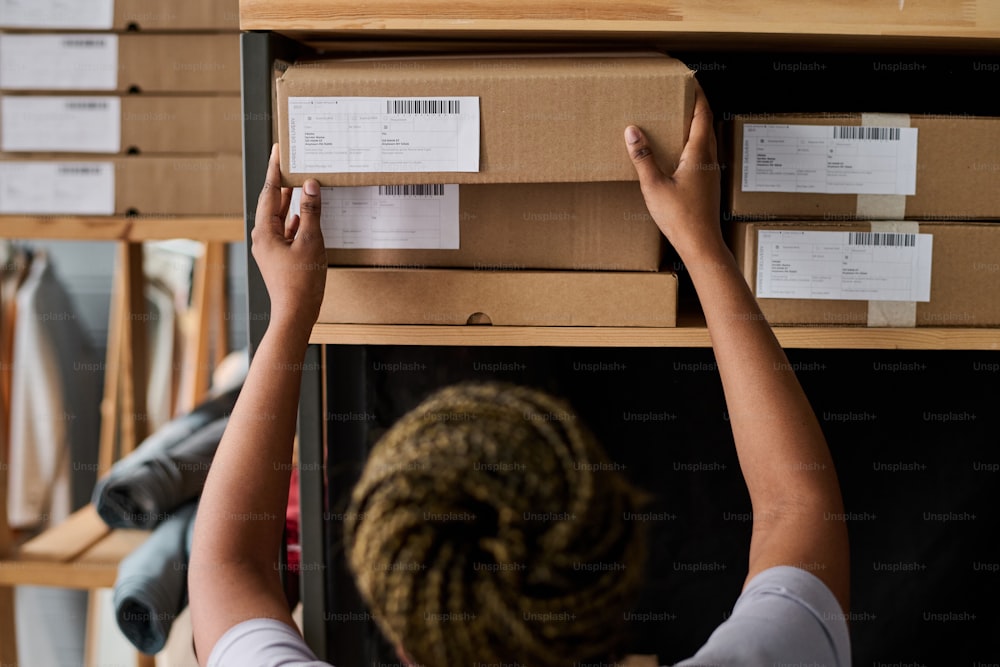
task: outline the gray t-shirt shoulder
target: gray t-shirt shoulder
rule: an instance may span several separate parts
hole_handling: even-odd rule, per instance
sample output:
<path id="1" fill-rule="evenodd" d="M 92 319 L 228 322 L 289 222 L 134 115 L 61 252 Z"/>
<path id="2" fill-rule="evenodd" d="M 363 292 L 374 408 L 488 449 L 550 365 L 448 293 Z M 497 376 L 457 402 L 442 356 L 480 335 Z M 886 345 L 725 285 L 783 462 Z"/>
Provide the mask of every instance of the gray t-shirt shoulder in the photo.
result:
<path id="1" fill-rule="evenodd" d="M 812 667 L 851 667 L 850 643 L 846 618 L 834 595 L 824 583 L 811 573 L 797 567 L 779 566 L 762 571 L 751 580 L 738 599 L 729 618 L 716 629 L 705 644 L 693 657 L 678 663 L 673 667 L 780 667 L 784 665 L 798 665 Z"/>
<path id="2" fill-rule="evenodd" d="M 673 667 L 781 667 L 785 665 L 816 667 L 851 667 L 850 644 L 845 616 L 832 592 L 814 575 L 796 567 L 780 566 L 760 572 L 748 585 L 735 604 L 732 615 L 714 631 L 704 646 L 691 658 L 678 663 Z M 279 621 L 271 619 L 251 619 L 230 628 L 218 641 L 208 660 L 209 667 L 248 667 L 254 665 L 273 667 L 329 667 L 328 663 L 319 661 L 295 630 Z"/>

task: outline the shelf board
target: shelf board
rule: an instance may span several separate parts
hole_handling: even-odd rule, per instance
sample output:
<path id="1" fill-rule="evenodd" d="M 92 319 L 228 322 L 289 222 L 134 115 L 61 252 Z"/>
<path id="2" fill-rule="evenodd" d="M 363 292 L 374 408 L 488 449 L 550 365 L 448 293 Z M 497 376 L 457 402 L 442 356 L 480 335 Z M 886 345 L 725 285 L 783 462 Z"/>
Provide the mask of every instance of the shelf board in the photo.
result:
<path id="1" fill-rule="evenodd" d="M 184 238 L 204 241 L 237 242 L 244 240 L 245 231 L 243 218 L 206 216 L 196 217 L 180 216 L 136 217 L 114 216 L 0 216 L 0 238 L 60 239 L 64 240 L 103 241 L 125 240 L 138 242 Z"/>
<path id="2" fill-rule="evenodd" d="M 589 347 L 655 347 L 706 348 L 712 345 L 705 325 L 670 328 L 538 327 L 316 324 L 309 341 L 316 344 L 381 345 Z M 977 350 L 1000 350 L 1000 329 L 974 328 L 905 328 L 818 327 L 774 327 L 775 334 L 784 348 L 832 349 Z"/>
<path id="3" fill-rule="evenodd" d="M 603 0 L 575 0 L 571 2 L 508 0 L 481 0 L 459 3 L 448 0 L 372 0 L 362 3 L 325 0 L 240 0 L 240 29 L 278 31 L 305 42 L 332 37 L 350 37 L 369 32 L 383 40 L 386 36 L 476 38 L 495 36 L 549 38 L 560 36 L 636 39 L 655 38 L 698 44 L 787 46 L 839 46 L 843 47 L 909 45 L 925 50 L 936 45 L 996 50 L 1000 44 L 1000 4 L 993 0 L 846 0 L 834 3 L 823 0 L 673 0 L 625 0 L 611 4 Z"/>

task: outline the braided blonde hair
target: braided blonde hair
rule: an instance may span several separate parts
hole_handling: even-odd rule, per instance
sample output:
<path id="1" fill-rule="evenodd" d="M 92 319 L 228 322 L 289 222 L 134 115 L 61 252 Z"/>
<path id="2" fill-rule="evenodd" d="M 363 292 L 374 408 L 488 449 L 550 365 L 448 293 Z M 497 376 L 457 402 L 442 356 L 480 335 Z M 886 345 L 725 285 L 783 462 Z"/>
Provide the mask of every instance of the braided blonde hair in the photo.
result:
<path id="1" fill-rule="evenodd" d="M 503 663 L 547 667 L 614 658 L 624 638 L 624 612 L 633 601 L 643 576 L 646 546 L 642 522 L 623 520 L 623 513 L 635 511 L 646 499 L 613 470 L 600 446 L 567 405 L 539 391 L 505 384 L 462 384 L 440 390 L 398 421 L 374 447 L 352 496 L 345 526 L 348 559 L 361 592 L 383 633 L 417 663 L 428 667 L 465 667 Z"/>

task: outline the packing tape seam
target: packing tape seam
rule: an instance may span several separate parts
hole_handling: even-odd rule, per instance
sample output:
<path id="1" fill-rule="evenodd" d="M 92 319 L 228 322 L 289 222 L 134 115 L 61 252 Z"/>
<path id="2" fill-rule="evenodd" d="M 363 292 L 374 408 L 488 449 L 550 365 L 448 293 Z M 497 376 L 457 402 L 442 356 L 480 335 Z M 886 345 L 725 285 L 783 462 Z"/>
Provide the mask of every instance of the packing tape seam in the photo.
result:
<path id="1" fill-rule="evenodd" d="M 916 301 L 887 301 L 868 300 L 867 327 L 916 327 Z M 919 233 L 919 223 L 915 221 L 886 220 L 888 221 L 870 221 L 870 231 L 877 233 L 894 233 L 915 234 Z"/>
<path id="2" fill-rule="evenodd" d="M 906 210 L 906 195 L 871 195 L 857 194 L 855 216 L 862 219 L 904 219 Z M 866 127 L 910 127 L 910 114 L 870 113 L 861 113 L 861 126 Z"/>

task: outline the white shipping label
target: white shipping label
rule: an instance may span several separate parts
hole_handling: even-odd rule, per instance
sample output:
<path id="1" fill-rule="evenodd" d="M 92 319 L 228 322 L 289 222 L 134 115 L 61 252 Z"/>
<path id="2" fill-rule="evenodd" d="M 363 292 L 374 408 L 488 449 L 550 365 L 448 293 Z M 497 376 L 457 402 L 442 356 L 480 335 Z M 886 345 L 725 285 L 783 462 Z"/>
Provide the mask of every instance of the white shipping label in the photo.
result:
<path id="1" fill-rule="evenodd" d="M 774 124 L 745 124 L 743 138 L 742 191 L 747 192 L 773 192 L 888 195 L 914 195 L 916 184 L 917 129 L 891 127 L 786 125 Z"/>
<path id="2" fill-rule="evenodd" d="M 932 235 L 870 232 L 766 231 L 758 231 L 758 250 L 756 296 L 764 298 L 826 299 L 928 302 L 930 298 Z"/>
<path id="3" fill-rule="evenodd" d="M 0 0 L 0 27 L 12 28 L 45 29 L 110 30 L 113 26 L 114 0 Z"/>
<path id="4" fill-rule="evenodd" d="M 459 222 L 459 185 L 404 185 L 321 188 L 322 205 L 321 222 L 326 248 L 383 249 L 458 249 L 460 245 Z M 302 189 L 294 188 L 290 208 L 293 213 L 298 213 Z"/>
<path id="5" fill-rule="evenodd" d="M 121 99 L 113 96 L 90 97 L 8 96 L 0 99 L 0 150 L 16 152 L 40 151 L 57 152 L 87 152 L 118 153 L 121 146 Z"/>
<path id="6" fill-rule="evenodd" d="M 477 172 L 479 168 L 479 97 L 423 98 L 350 97 L 289 97 L 288 102 L 289 146 L 289 172 L 295 173 L 414 172 Z"/>
<path id="7" fill-rule="evenodd" d="M 0 163 L 0 213 L 7 214 L 50 215 L 112 215 L 115 209 L 115 176 L 113 162 L 39 162 L 9 161 Z"/>
<path id="8" fill-rule="evenodd" d="M 92 34 L 0 34 L 0 88 L 15 90 L 115 90 L 118 82 L 118 35 L 106 33 Z"/>

